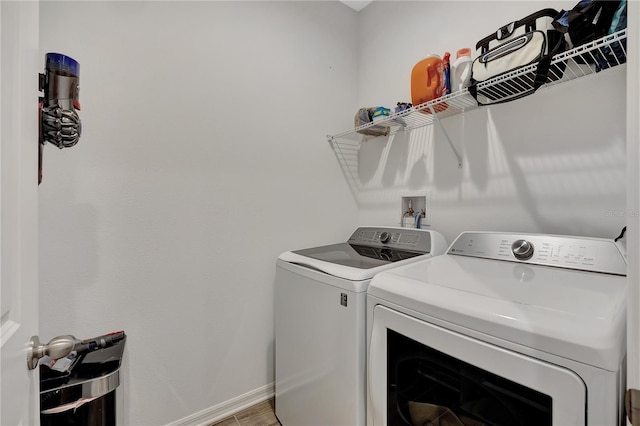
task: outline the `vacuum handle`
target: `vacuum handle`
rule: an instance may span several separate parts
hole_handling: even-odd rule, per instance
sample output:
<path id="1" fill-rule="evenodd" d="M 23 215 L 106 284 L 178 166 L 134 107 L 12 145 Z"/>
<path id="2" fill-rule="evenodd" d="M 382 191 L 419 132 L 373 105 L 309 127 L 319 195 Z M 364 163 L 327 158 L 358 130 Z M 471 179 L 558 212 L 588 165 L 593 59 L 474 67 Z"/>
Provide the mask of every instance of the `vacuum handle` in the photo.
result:
<path id="1" fill-rule="evenodd" d="M 112 346 L 116 343 L 123 339 L 124 339 L 125 335 L 124 331 L 116 331 L 108 334 L 82 340 L 75 343 L 73 350 L 79 354 L 85 352 L 91 351 L 108 347 Z"/>

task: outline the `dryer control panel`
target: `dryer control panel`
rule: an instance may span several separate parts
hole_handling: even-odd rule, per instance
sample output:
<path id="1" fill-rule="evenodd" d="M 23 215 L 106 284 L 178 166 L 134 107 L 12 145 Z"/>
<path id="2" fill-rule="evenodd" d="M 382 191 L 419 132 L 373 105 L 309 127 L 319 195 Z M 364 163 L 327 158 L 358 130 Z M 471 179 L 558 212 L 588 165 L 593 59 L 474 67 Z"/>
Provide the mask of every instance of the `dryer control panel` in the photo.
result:
<path id="1" fill-rule="evenodd" d="M 620 275 L 626 275 L 627 266 L 625 257 L 613 240 L 583 237 L 551 235 L 482 232 L 463 232 L 450 247 L 447 254 L 484 258 L 574 269 Z"/>

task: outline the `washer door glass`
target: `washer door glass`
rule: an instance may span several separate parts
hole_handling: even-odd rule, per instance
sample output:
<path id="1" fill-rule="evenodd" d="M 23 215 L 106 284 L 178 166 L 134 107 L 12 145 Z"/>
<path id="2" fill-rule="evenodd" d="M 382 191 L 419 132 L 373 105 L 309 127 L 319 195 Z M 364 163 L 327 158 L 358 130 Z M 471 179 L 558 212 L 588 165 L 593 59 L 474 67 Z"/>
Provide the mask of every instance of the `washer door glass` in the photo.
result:
<path id="1" fill-rule="evenodd" d="M 485 343 L 378 305 L 374 308 L 374 315 L 369 357 L 369 414 L 372 425 L 385 425 L 445 424 L 455 426 L 532 426 L 585 424 L 586 389 L 582 380 L 572 371 Z"/>

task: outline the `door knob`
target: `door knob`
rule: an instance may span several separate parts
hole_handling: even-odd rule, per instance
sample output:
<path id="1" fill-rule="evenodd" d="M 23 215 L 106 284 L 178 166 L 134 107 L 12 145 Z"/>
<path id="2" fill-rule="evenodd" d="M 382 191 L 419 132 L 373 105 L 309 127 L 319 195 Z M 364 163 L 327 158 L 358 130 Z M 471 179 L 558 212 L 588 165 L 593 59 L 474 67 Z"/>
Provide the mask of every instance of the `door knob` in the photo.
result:
<path id="1" fill-rule="evenodd" d="M 28 369 L 31 370 L 35 369 L 38 363 L 39 359 L 46 355 L 54 359 L 59 359 L 68 355 L 74 348 L 76 340 L 72 335 L 64 335 L 55 337 L 46 344 L 41 344 L 38 336 L 33 336 L 30 341 L 27 352 L 27 359 Z"/>

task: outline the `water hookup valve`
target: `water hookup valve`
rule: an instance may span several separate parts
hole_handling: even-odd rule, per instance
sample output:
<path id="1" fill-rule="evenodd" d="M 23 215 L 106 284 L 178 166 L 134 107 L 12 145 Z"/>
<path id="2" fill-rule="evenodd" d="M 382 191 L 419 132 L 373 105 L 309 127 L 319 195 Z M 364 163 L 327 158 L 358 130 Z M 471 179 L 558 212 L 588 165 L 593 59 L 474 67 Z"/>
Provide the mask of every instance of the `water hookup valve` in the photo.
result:
<path id="1" fill-rule="evenodd" d="M 39 185 L 42 180 L 43 152 L 45 143 L 50 143 L 61 149 L 72 147 L 79 141 L 81 134 L 81 120 L 76 110 L 80 110 L 79 95 L 79 64 L 72 57 L 57 53 L 46 53 L 45 58 L 45 74 L 39 74 L 39 90 L 43 92 L 43 97 L 39 97 L 39 160 L 38 181 Z"/>

